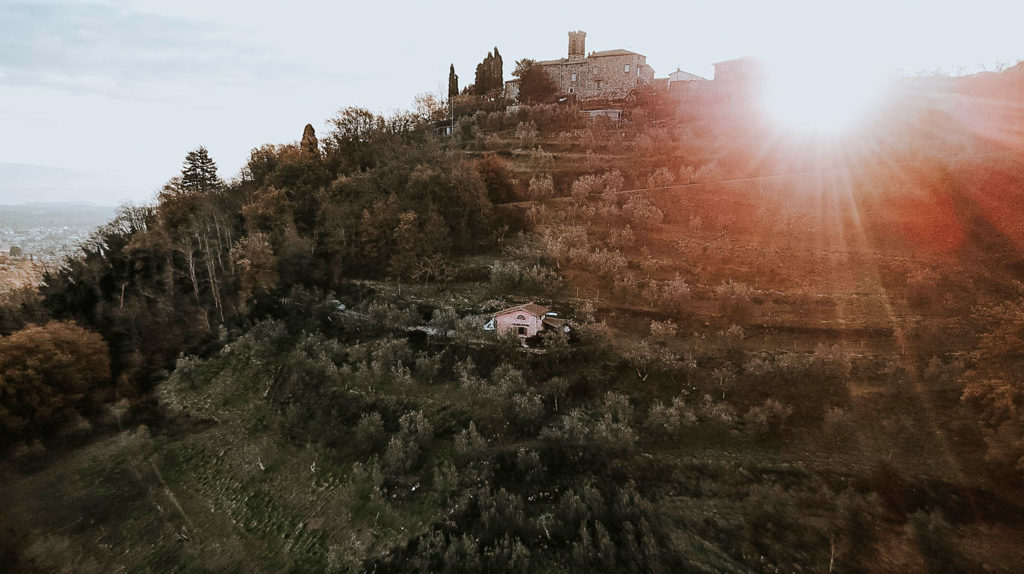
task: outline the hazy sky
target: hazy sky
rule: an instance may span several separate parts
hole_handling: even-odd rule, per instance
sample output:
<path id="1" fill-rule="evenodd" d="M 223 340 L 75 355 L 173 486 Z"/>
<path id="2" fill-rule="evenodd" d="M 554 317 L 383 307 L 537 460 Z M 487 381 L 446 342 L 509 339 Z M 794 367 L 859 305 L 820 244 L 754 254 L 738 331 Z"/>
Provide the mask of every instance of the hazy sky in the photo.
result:
<path id="1" fill-rule="evenodd" d="M 711 78 L 711 62 L 750 54 L 805 65 L 810 79 L 821 66 L 869 65 L 914 71 L 972 72 L 1024 59 L 1024 36 L 1018 32 L 1024 5 L 1014 1 L 912 2 L 865 0 L 854 2 L 721 1 L 661 2 L 389 2 L 213 0 L 0 0 L 0 204 L 30 201 L 87 201 L 111 205 L 123 199 L 146 201 L 179 169 L 187 150 L 205 144 L 227 178 L 236 174 L 254 146 L 298 140 L 307 122 L 322 132 L 325 120 L 341 107 L 356 104 L 380 113 L 410 107 L 417 92 L 446 90 L 448 64 L 454 63 L 462 85 L 471 82 L 476 64 L 496 45 L 503 55 L 507 80 L 516 59 L 564 57 L 569 29 L 587 31 L 587 51 L 624 47 L 644 54 L 660 78 L 678 67 Z"/>

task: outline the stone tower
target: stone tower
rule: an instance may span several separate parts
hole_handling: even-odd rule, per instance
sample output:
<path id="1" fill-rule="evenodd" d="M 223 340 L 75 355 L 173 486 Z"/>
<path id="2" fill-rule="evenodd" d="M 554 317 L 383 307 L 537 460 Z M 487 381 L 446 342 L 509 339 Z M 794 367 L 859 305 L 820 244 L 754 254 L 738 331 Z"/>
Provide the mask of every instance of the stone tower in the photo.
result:
<path id="1" fill-rule="evenodd" d="M 568 57 L 570 62 L 582 61 L 585 56 L 585 43 L 586 33 L 583 31 L 571 31 L 568 33 L 569 37 Z"/>

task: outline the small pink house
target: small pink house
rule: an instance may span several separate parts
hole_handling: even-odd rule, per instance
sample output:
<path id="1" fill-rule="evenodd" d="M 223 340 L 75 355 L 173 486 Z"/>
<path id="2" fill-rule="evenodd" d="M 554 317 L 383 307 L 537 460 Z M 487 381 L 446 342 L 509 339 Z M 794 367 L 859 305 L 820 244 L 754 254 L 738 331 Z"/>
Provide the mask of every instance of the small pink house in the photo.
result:
<path id="1" fill-rule="evenodd" d="M 497 312 L 485 328 L 495 330 L 500 333 L 512 331 L 522 338 L 533 337 L 546 328 L 567 329 L 566 321 L 555 317 L 548 308 L 530 302 L 525 304 L 505 309 Z"/>

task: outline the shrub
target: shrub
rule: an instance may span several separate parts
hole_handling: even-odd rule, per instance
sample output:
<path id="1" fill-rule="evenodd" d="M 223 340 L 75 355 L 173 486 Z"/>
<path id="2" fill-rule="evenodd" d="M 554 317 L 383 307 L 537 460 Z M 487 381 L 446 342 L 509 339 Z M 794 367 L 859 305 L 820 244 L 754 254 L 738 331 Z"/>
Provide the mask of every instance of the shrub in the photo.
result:
<path id="1" fill-rule="evenodd" d="M 631 248 L 636 245 L 636 235 L 628 224 L 623 227 L 610 229 L 606 241 L 609 247 L 618 251 Z"/>
<path id="2" fill-rule="evenodd" d="M 475 166 L 483 181 L 490 201 L 496 204 L 515 200 L 511 166 L 507 161 L 494 154 L 489 154 L 476 161 Z"/>
<path id="3" fill-rule="evenodd" d="M 664 342 L 676 336 L 678 331 L 678 326 L 672 320 L 660 321 L 655 321 L 650 322 L 650 332 L 653 338 L 662 342 Z"/>
<path id="4" fill-rule="evenodd" d="M 674 312 L 678 313 L 682 311 L 690 298 L 690 288 L 684 278 L 677 274 L 673 279 L 665 283 L 660 294 L 660 304 L 664 307 Z"/>
<path id="5" fill-rule="evenodd" d="M 716 182 L 723 179 L 723 173 L 716 161 L 712 161 L 711 163 L 703 165 L 694 173 L 693 182 L 707 183 Z"/>
<path id="6" fill-rule="evenodd" d="M 385 450 L 383 461 L 385 467 L 391 474 L 403 474 L 412 470 L 418 466 L 424 449 L 432 442 L 434 430 L 432 426 L 421 411 L 410 411 L 399 418 L 399 431 L 392 436 Z"/>
<path id="7" fill-rule="evenodd" d="M 794 409 L 768 398 L 762 405 L 751 407 L 743 419 L 746 427 L 759 436 L 767 438 L 779 436 Z"/>
<path id="8" fill-rule="evenodd" d="M 732 363 L 727 362 L 720 367 L 713 369 L 710 376 L 715 380 L 722 392 L 722 399 L 725 399 L 726 391 L 731 389 L 735 386 L 737 379 L 737 371 Z"/>
<path id="9" fill-rule="evenodd" d="M 831 407 L 826 412 L 823 418 L 822 425 L 822 435 L 836 446 L 839 446 L 853 439 L 856 435 L 856 425 L 852 418 L 845 409 L 838 407 Z"/>
<path id="10" fill-rule="evenodd" d="M 479 433 L 474 422 L 471 421 L 468 427 L 458 433 L 455 437 L 454 446 L 457 460 L 461 466 L 465 466 L 475 463 L 481 463 L 490 459 L 491 452 L 486 439 L 483 435 Z"/>
<path id="11" fill-rule="evenodd" d="M 680 420 L 679 413 L 672 406 L 667 406 L 660 401 L 656 401 L 652 406 L 644 423 L 645 428 L 650 432 L 662 436 L 672 436 L 680 429 Z"/>
<path id="12" fill-rule="evenodd" d="M 683 185 L 692 183 L 696 182 L 696 169 L 692 166 L 684 166 L 680 168 L 679 173 L 678 182 Z"/>
<path id="13" fill-rule="evenodd" d="M 714 288 L 720 312 L 723 317 L 736 323 L 742 323 L 748 321 L 753 309 L 751 298 L 754 292 L 752 288 L 743 283 L 733 281 L 731 279 Z"/>
<path id="14" fill-rule="evenodd" d="M 623 356 L 627 363 L 634 369 L 641 380 L 646 380 L 652 372 L 671 372 L 678 364 L 678 357 L 667 349 L 652 346 L 646 341 L 642 341 L 632 346 Z"/>
<path id="15" fill-rule="evenodd" d="M 921 510 L 910 516 L 906 525 L 906 531 L 916 544 L 921 555 L 924 559 L 926 571 L 930 573 L 954 573 L 976 571 L 977 565 L 971 566 L 958 549 L 954 541 L 954 532 L 952 526 L 947 522 L 939 511 L 928 512 Z"/>
<path id="16" fill-rule="evenodd" d="M 734 407 L 728 403 L 723 401 L 716 401 L 710 394 L 704 394 L 698 404 L 697 413 L 700 419 L 705 422 L 730 425 L 736 422 L 737 418 L 736 412 Z"/>
<path id="17" fill-rule="evenodd" d="M 540 265 L 527 266 L 515 261 L 498 261 L 490 266 L 490 284 L 493 290 L 498 293 L 507 293 L 511 291 L 519 291 L 529 293 L 548 293 L 557 292 L 561 285 L 561 279 L 555 271 Z"/>
<path id="18" fill-rule="evenodd" d="M 437 354 L 433 355 L 427 352 L 422 352 L 417 353 L 415 358 L 414 375 L 422 382 L 429 383 L 435 380 L 440 371 L 441 365 L 441 355 Z"/>
<path id="19" fill-rule="evenodd" d="M 530 180 L 528 190 L 528 195 L 531 200 L 538 201 L 543 201 L 554 197 L 554 186 L 552 177 L 549 175 L 544 175 L 540 176 L 533 176 Z"/>
<path id="20" fill-rule="evenodd" d="M 373 412 L 363 414 L 354 429 L 355 441 L 355 447 L 362 452 L 373 452 L 378 450 L 384 443 L 386 435 L 381 415 L 374 410 Z"/>
<path id="21" fill-rule="evenodd" d="M 613 170 L 615 171 L 607 172 L 602 175 L 603 185 L 604 187 L 603 194 L 614 194 L 622 191 L 624 184 L 624 178 L 618 170 Z"/>
<path id="22" fill-rule="evenodd" d="M 538 480 L 544 472 L 544 468 L 541 462 L 540 454 L 535 450 L 524 447 L 520 447 L 517 451 L 516 460 L 516 468 L 519 474 L 528 482 L 532 482 Z"/>
<path id="23" fill-rule="evenodd" d="M 633 225 L 639 228 L 645 229 L 654 227 L 662 223 L 664 216 L 663 212 L 646 198 L 640 195 L 635 195 L 627 201 L 623 208 L 623 212 Z"/>
<path id="24" fill-rule="evenodd" d="M 578 203 L 585 203 L 592 197 L 601 194 L 605 187 L 603 176 L 589 175 L 585 175 L 573 182 L 571 189 L 571 197 Z"/>
<path id="25" fill-rule="evenodd" d="M 383 456 L 382 464 L 387 473 L 392 477 L 408 473 L 418 465 L 421 455 L 421 450 L 418 444 L 410 438 L 401 434 L 394 434 L 388 443 Z"/>
<path id="26" fill-rule="evenodd" d="M 647 178 L 647 188 L 649 189 L 667 187 L 671 186 L 675 183 L 675 178 L 671 171 L 667 168 L 663 167 L 650 174 Z"/>
<path id="27" fill-rule="evenodd" d="M 732 323 L 728 328 L 718 332 L 717 337 L 719 343 L 722 349 L 728 353 L 735 354 L 742 351 L 745 332 L 742 327 Z"/>
<path id="28" fill-rule="evenodd" d="M 503 140 L 497 134 L 489 133 L 484 137 L 483 144 L 484 149 L 492 151 L 499 150 L 503 145 Z M 480 133 L 478 129 L 474 128 L 473 131 L 473 139 L 479 139 Z"/>
<path id="29" fill-rule="evenodd" d="M 529 149 L 535 146 L 538 135 L 538 131 L 537 127 L 533 121 L 521 122 L 517 125 L 515 135 L 522 149 Z"/>
<path id="30" fill-rule="evenodd" d="M 636 434 L 628 422 L 616 419 L 611 413 L 606 413 L 598 419 L 577 407 L 541 431 L 540 436 L 554 446 L 560 447 L 563 454 L 574 460 L 600 458 L 624 454 L 632 450 L 636 442 Z"/>
<path id="31" fill-rule="evenodd" d="M 542 398 L 539 394 L 527 392 L 515 394 L 511 398 L 511 417 L 514 422 L 515 426 L 521 433 L 526 434 L 536 431 L 542 422 L 545 414 Z"/>
<path id="32" fill-rule="evenodd" d="M 389 332 L 402 332 L 407 327 L 417 324 L 420 319 L 412 308 L 401 308 L 389 303 L 379 303 L 374 301 L 367 304 L 363 311 L 364 321 L 363 328 L 371 335 L 377 335 Z M 345 316 L 355 316 L 351 312 Z"/>
<path id="33" fill-rule="evenodd" d="M 605 394 L 601 407 L 600 412 L 603 417 L 611 421 L 628 425 L 632 423 L 633 413 L 633 408 L 630 403 L 628 397 L 620 393 L 610 391 Z"/>
<path id="34" fill-rule="evenodd" d="M 628 265 L 628 261 L 620 252 L 598 249 L 584 255 L 586 267 L 592 272 L 600 277 L 607 279 L 613 279 L 621 275 Z"/>

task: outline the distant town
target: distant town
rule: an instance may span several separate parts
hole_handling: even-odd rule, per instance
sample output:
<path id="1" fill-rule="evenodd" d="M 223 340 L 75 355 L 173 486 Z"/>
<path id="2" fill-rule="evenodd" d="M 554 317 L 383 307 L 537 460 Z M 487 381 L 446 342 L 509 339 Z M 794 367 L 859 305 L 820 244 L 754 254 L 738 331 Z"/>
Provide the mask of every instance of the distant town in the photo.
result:
<path id="1" fill-rule="evenodd" d="M 64 256 L 70 253 L 98 227 L 111 220 L 114 215 L 114 208 L 79 204 L 27 204 L 0 206 L 0 253 L 14 260 L 23 259 L 45 263 L 58 261 Z"/>

